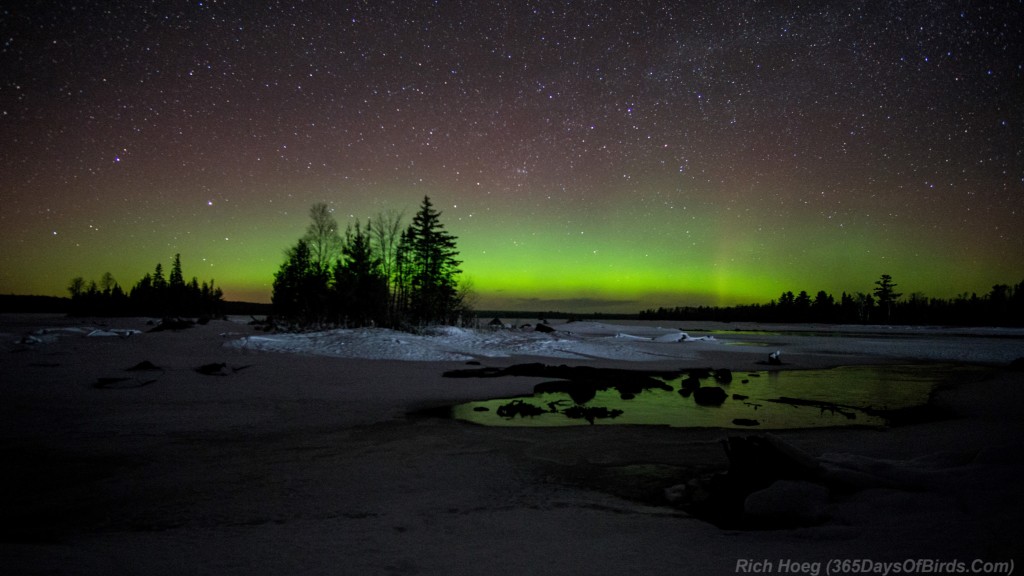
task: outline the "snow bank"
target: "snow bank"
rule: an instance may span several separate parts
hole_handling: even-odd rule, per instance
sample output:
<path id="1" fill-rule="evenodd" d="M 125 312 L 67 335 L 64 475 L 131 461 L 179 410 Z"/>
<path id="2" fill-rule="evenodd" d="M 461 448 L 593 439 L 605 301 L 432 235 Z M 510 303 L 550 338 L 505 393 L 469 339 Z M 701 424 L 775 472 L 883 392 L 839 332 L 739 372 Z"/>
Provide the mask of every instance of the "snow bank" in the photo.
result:
<path id="1" fill-rule="evenodd" d="M 623 326 L 582 322 L 561 325 L 555 332 L 545 333 L 529 330 L 502 330 L 435 327 L 420 335 L 379 328 L 339 329 L 309 333 L 252 335 L 228 342 L 226 346 L 233 349 L 370 359 L 422 361 L 464 361 L 481 357 L 490 358 L 518 356 L 533 356 L 572 359 L 597 358 L 630 361 L 640 361 L 673 356 L 658 345 L 694 342 L 715 343 L 714 337 L 692 338 L 684 332 L 674 329 L 628 327 L 629 332 L 622 332 Z"/>

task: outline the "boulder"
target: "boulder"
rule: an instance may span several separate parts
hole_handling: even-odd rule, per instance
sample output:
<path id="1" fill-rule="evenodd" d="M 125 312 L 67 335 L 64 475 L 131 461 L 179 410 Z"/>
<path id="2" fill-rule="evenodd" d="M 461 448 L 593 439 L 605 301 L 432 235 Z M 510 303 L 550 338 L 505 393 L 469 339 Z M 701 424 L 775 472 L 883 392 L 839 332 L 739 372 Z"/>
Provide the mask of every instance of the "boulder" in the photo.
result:
<path id="1" fill-rule="evenodd" d="M 722 404 L 726 399 L 728 395 L 721 387 L 701 387 L 693 390 L 693 396 L 696 403 L 700 405 L 709 406 L 717 406 Z"/>

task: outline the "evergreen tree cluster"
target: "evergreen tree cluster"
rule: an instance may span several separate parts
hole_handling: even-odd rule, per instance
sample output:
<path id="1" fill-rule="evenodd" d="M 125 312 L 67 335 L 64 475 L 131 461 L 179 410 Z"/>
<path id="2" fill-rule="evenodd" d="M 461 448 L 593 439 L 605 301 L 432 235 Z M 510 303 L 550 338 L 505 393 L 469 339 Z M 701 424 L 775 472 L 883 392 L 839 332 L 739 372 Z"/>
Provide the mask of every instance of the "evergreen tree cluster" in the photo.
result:
<path id="1" fill-rule="evenodd" d="M 418 327 L 434 324 L 456 324 L 469 316 L 465 290 L 461 289 L 456 279 L 460 273 L 456 237 L 447 232 L 429 198 L 425 196 L 410 225 L 403 228 L 402 215 L 393 213 L 381 214 L 362 225 L 349 226 L 343 236 L 325 203 L 314 204 L 310 212 L 311 222 L 304 236 L 286 251 L 286 259 L 274 277 L 272 301 L 275 318 L 302 326 L 320 326 L 324 325 Z"/>
<path id="2" fill-rule="evenodd" d="M 871 292 L 843 293 L 838 301 L 825 291 L 818 291 L 813 298 L 805 290 L 795 294 L 790 291 L 784 292 L 778 299 L 765 304 L 756 304 L 727 307 L 681 307 L 650 309 L 640 312 L 639 318 L 646 320 L 739 321 L 786 323 L 846 323 L 850 324 L 887 323 L 914 325 L 997 326 L 1024 326 L 1024 281 L 1014 286 L 1003 284 L 994 285 L 987 295 L 961 294 L 952 299 L 929 298 L 917 291 L 906 298 L 895 290 L 897 286 L 890 275 L 883 274 Z"/>
<path id="3" fill-rule="evenodd" d="M 99 283 L 95 281 L 88 282 L 82 277 L 73 278 L 68 287 L 71 298 L 71 315 L 120 316 L 185 317 L 215 317 L 223 315 L 223 291 L 211 281 L 199 283 L 196 276 L 186 283 L 182 271 L 180 255 L 176 253 L 169 276 L 165 276 L 161 262 L 156 265 L 153 274 L 147 273 L 128 292 L 124 291 L 109 272 L 104 273 Z"/>

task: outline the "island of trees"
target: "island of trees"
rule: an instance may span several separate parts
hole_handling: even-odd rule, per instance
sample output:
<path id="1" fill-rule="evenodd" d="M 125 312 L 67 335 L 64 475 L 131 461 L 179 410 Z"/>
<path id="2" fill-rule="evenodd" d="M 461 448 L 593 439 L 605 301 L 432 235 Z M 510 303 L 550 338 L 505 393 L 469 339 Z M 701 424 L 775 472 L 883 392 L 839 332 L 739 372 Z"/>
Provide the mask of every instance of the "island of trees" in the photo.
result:
<path id="1" fill-rule="evenodd" d="M 272 301 L 275 320 L 298 326 L 384 326 L 413 329 L 432 324 L 462 324 L 472 318 L 466 286 L 459 284 L 457 278 L 460 273 L 456 237 L 446 231 L 429 197 L 425 197 L 409 225 L 404 225 L 402 215 L 393 212 L 379 214 L 362 225 L 348 226 L 343 235 L 325 203 L 314 204 L 310 211 L 310 222 L 304 235 L 286 251 L 286 260 L 274 276 Z"/>
<path id="2" fill-rule="evenodd" d="M 175 254 L 169 276 L 165 276 L 162 264 L 157 262 L 153 274 L 146 273 L 127 293 L 109 272 L 104 273 L 99 282 L 93 281 L 88 282 L 82 277 L 76 277 L 69 282 L 68 290 L 70 294 L 70 313 L 74 315 L 109 316 L 196 317 L 207 318 L 224 315 L 223 291 L 211 281 L 200 283 L 196 277 L 186 282 L 183 275 L 180 254 Z"/>

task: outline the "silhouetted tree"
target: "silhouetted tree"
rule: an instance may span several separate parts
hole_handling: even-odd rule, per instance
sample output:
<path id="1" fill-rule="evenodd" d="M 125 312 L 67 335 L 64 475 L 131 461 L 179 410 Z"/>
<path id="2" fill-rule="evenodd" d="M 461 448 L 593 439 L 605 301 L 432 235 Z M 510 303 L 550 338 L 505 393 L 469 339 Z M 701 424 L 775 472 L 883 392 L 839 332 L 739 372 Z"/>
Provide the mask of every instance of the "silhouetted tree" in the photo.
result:
<path id="1" fill-rule="evenodd" d="M 72 304 L 70 309 L 72 314 L 85 315 L 123 316 L 127 315 L 162 316 L 169 314 L 210 317 L 220 315 L 223 302 L 223 292 L 214 286 L 212 281 L 201 290 L 195 277 L 188 285 L 181 280 L 180 256 L 176 256 L 170 283 L 163 279 L 163 267 L 158 262 L 153 277 L 147 272 L 127 294 L 109 271 L 103 274 L 98 285 L 95 281 L 87 283 L 82 277 L 73 278 L 67 289 L 71 295 Z"/>
<path id="2" fill-rule="evenodd" d="M 380 262 L 380 270 L 385 280 L 389 294 L 387 314 L 385 321 L 389 324 L 395 324 L 400 307 L 399 286 L 398 248 L 402 237 L 403 227 L 403 213 L 390 210 L 385 213 L 378 213 L 371 221 L 367 228 L 371 241 L 373 252 Z"/>
<path id="3" fill-rule="evenodd" d="M 80 298 L 85 292 L 87 288 L 87 284 L 83 277 L 79 276 L 71 280 L 67 289 L 72 299 Z"/>
<path id="4" fill-rule="evenodd" d="M 880 279 L 875 282 L 875 286 L 873 293 L 877 299 L 879 307 L 884 310 L 886 323 L 891 321 L 894 306 L 896 302 L 903 294 L 894 292 L 897 285 L 892 282 L 892 277 L 887 274 L 882 274 Z"/>
<path id="5" fill-rule="evenodd" d="M 166 278 L 164 277 L 162 265 L 161 263 L 157 263 L 155 269 L 152 279 L 152 288 L 158 293 L 163 294 L 167 287 L 168 286 Z"/>
<path id="6" fill-rule="evenodd" d="M 326 203 L 315 203 L 310 210 L 311 221 L 303 238 L 309 249 L 311 262 L 318 266 L 321 271 L 328 271 L 339 256 L 342 242 L 337 223 Z"/>
<path id="7" fill-rule="evenodd" d="M 793 301 L 793 320 L 800 322 L 806 322 L 810 320 L 811 314 L 811 300 L 809 294 L 805 291 L 800 291 L 800 292 Z"/>
<path id="8" fill-rule="evenodd" d="M 328 273 L 314 260 L 308 244 L 304 239 L 300 239 L 297 244 L 286 252 L 286 260 L 276 274 L 273 285 L 272 304 L 275 315 L 306 325 L 315 324 L 322 324 L 327 313 L 328 291 Z"/>
<path id="9" fill-rule="evenodd" d="M 175 254 L 172 264 L 171 270 L 168 280 L 166 292 L 163 297 L 166 307 L 166 313 L 173 316 L 178 316 L 186 313 L 188 295 L 181 264 L 180 254 Z"/>
<path id="10" fill-rule="evenodd" d="M 460 312 L 456 276 L 460 273 L 456 237 L 447 232 L 440 220 L 441 213 L 434 209 L 429 197 L 425 196 L 404 237 L 410 266 L 409 307 L 410 319 L 419 326 L 437 322 L 453 323 Z"/>
<path id="11" fill-rule="evenodd" d="M 184 282 L 180 256 L 180 254 L 175 254 L 170 275 L 168 281 L 169 287 L 176 289 L 183 288 L 185 284 Z"/>
<path id="12" fill-rule="evenodd" d="M 387 316 L 388 298 L 387 280 L 381 270 L 380 261 L 372 249 L 372 224 L 368 224 L 365 232 L 357 222 L 354 228 L 349 227 L 346 232 L 342 248 L 342 256 L 334 269 L 333 300 L 335 317 L 347 324 L 362 326 L 383 322 Z"/>
<path id="13" fill-rule="evenodd" d="M 812 314 L 816 321 L 821 322 L 834 322 L 835 318 L 833 310 L 835 305 L 833 296 L 822 290 L 817 293 L 814 300 L 811 305 L 812 310 Z"/>

